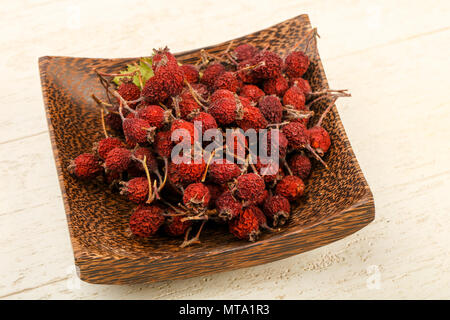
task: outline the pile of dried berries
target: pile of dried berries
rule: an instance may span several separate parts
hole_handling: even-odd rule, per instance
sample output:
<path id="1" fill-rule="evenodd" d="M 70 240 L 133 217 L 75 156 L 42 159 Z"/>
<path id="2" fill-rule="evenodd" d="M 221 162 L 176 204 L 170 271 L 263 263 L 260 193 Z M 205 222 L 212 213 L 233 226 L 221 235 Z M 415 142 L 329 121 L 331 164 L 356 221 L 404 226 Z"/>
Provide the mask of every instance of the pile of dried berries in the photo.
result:
<path id="1" fill-rule="evenodd" d="M 168 49 L 155 50 L 152 58 L 143 58 L 118 73 L 109 73 L 95 70 L 105 90 L 104 100 L 92 95 L 100 110 L 105 139 L 95 142 L 91 152 L 78 155 L 68 166 L 69 172 L 81 179 L 93 179 L 100 178 L 137 206 L 131 212 L 129 228 L 136 237 L 148 237 L 159 231 L 171 236 L 184 236 L 182 247 L 200 242 L 199 235 L 207 221 L 214 221 L 228 224 L 229 232 L 238 238 L 255 241 L 263 229 L 272 233 L 289 220 L 292 205 L 304 194 L 305 182 L 311 171 L 310 156 L 327 166 L 321 158 L 331 146 L 330 136 L 321 124 L 337 97 L 350 95 L 344 90 L 321 90 L 313 92 L 308 81 L 303 78 L 310 64 L 308 56 L 302 51 L 293 51 L 284 56 L 246 43 L 235 47 L 231 44 L 222 54 L 212 54 L 202 50 L 196 65 L 180 64 Z M 257 159 L 252 162 L 247 139 L 243 144 L 234 142 L 233 158 L 238 159 L 238 149 L 244 152 L 244 162 L 238 163 L 213 157 L 214 152 L 194 162 L 194 154 L 184 154 L 181 162 L 175 162 L 171 157 L 172 150 L 179 143 L 195 144 L 196 136 L 210 129 L 224 130 L 230 128 L 277 131 L 280 165 L 274 167 Z M 316 101 L 331 97 L 331 102 L 316 124 L 309 124 L 309 119 L 314 113 L 310 108 Z M 182 128 L 187 136 L 187 140 L 173 134 Z M 191 228 L 197 228 L 196 236 L 189 238 Z M 308 42 L 316 35 L 312 32 Z M 199 122 L 202 126 L 201 130 L 196 126 Z M 109 136 L 112 131 L 116 137 Z M 225 149 L 225 144 L 218 149 Z"/>

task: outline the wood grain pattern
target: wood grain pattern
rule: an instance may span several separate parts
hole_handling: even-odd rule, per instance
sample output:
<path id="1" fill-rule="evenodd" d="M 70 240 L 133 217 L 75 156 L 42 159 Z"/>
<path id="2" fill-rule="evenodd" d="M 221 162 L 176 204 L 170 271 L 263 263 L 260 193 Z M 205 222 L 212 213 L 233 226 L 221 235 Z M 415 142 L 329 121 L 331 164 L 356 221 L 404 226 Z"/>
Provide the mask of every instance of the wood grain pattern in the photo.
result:
<path id="1" fill-rule="evenodd" d="M 257 243 L 246 243 L 235 239 L 221 230 L 210 228 L 203 235 L 203 245 L 183 249 L 178 248 L 179 240 L 161 236 L 146 240 L 130 238 L 126 230 L 130 205 L 121 197 L 105 189 L 103 185 L 80 182 L 68 174 L 66 167 L 69 161 L 78 154 L 90 148 L 93 141 L 101 137 L 101 132 L 98 111 L 90 97 L 91 92 L 103 92 L 93 71 L 94 67 L 110 71 L 118 71 L 134 59 L 95 59 L 60 57 L 42 57 L 40 61 L 41 77 L 50 133 L 63 196 L 76 264 L 79 268 L 81 279 L 92 283 L 115 284 L 138 283 L 184 278 L 255 265 L 280 259 L 312 249 L 340 239 L 360 229 L 374 219 L 374 204 L 371 192 L 355 158 L 336 109 L 330 115 L 324 125 L 332 137 L 333 145 L 326 158 L 330 168 L 329 172 L 317 165 L 308 184 L 304 201 L 296 208 L 287 226 L 276 234 L 266 234 Z M 307 15 L 302 15 L 256 33 L 234 40 L 233 46 L 248 41 L 261 48 L 266 46 L 281 54 L 288 51 L 307 35 L 311 28 Z M 327 82 L 315 43 L 308 54 L 312 62 L 307 75 L 314 90 L 328 88 Z M 199 49 L 177 54 L 177 58 L 182 62 L 192 62 L 198 59 Z M 229 42 L 205 48 L 211 52 L 220 52 L 228 46 Z M 319 115 L 327 101 L 314 105 Z"/>

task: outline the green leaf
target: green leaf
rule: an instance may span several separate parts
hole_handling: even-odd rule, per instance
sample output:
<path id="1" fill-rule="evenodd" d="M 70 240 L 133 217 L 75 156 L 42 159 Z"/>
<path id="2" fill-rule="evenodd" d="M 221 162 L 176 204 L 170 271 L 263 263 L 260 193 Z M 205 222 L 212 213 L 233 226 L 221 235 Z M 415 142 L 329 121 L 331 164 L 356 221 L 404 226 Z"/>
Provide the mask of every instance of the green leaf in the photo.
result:
<path id="1" fill-rule="evenodd" d="M 138 65 L 133 64 L 129 64 L 125 70 L 122 70 L 118 73 L 123 74 L 125 74 L 133 72 L 137 70 L 140 70 L 143 85 L 150 78 L 154 75 L 153 71 L 151 67 L 152 63 L 152 58 L 150 57 L 146 57 L 148 58 L 141 58 Z M 142 89 L 142 88 L 140 84 L 138 72 L 133 77 L 133 83 L 135 84 Z M 113 78 L 113 82 L 119 85 L 124 77 L 120 76 L 118 76 Z"/>

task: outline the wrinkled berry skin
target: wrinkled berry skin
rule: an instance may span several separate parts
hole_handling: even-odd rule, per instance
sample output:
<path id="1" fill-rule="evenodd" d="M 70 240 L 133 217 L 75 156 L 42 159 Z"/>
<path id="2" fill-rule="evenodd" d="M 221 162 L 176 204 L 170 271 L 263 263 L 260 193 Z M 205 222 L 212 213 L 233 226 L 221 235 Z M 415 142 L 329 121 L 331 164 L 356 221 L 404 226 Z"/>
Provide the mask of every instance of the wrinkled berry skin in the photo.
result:
<path id="1" fill-rule="evenodd" d="M 220 159 L 214 161 L 210 164 L 208 172 L 210 180 L 215 183 L 222 185 L 238 177 L 241 173 L 239 166 L 235 163 L 230 162 L 225 159 Z"/>
<path id="2" fill-rule="evenodd" d="M 141 237 L 148 237 L 156 233 L 159 228 L 163 225 L 164 221 L 164 217 L 162 214 L 162 210 L 160 207 L 153 205 L 149 206 L 141 206 L 136 209 L 132 214 L 129 223 L 130 229 L 134 235 Z"/>
<path id="3" fill-rule="evenodd" d="M 138 86 L 132 82 L 130 81 L 123 81 L 119 86 L 117 90 L 117 91 L 124 100 L 129 101 L 133 101 L 139 99 L 141 92 Z M 137 104 L 138 103 L 128 103 L 128 104 L 131 108 L 135 108 Z"/>
<path id="4" fill-rule="evenodd" d="M 289 143 L 289 146 L 295 149 L 301 149 L 306 147 L 309 143 L 309 135 L 308 130 L 305 125 L 299 122 L 291 122 L 282 128 L 282 132 L 286 137 Z"/>
<path id="5" fill-rule="evenodd" d="M 131 142 L 138 143 L 143 143 L 147 142 L 148 137 L 148 133 L 147 129 L 151 127 L 147 120 L 136 118 L 126 118 L 123 122 L 123 129 L 125 137 Z"/>
<path id="6" fill-rule="evenodd" d="M 234 99 L 230 99 L 224 98 L 226 99 L 220 99 L 216 101 L 210 105 L 209 110 L 210 114 L 215 118 L 216 122 L 220 125 L 227 125 L 232 124 L 235 120 L 237 116 L 238 109 L 236 103 Z"/>
<path id="7" fill-rule="evenodd" d="M 124 144 L 120 139 L 112 137 L 108 137 L 101 140 L 94 146 L 94 148 L 101 159 L 106 159 L 108 152 L 117 147 L 122 147 L 125 145 Z"/>
<path id="8" fill-rule="evenodd" d="M 215 91 L 214 92 L 210 97 L 210 104 L 212 104 L 221 99 L 225 99 L 234 100 L 235 98 L 235 94 L 232 92 L 228 90 L 224 89 L 220 89 Z"/>
<path id="9" fill-rule="evenodd" d="M 169 164 L 169 179 L 174 185 L 178 186 L 182 186 L 184 187 L 192 183 L 199 182 L 201 179 L 206 167 L 206 165 L 204 161 L 198 164 L 193 162 L 187 163 L 188 159 L 183 159 L 180 164 L 172 163 Z"/>
<path id="10" fill-rule="evenodd" d="M 112 171 L 120 173 L 126 171 L 129 167 L 131 163 L 132 159 L 132 152 L 126 148 L 120 147 L 119 148 L 115 148 L 110 151 L 107 156 L 105 160 L 105 167 L 107 171 Z"/>
<path id="11" fill-rule="evenodd" d="M 148 105 L 138 111 L 138 117 L 147 121 L 151 127 L 155 127 L 158 129 L 162 128 L 167 121 L 165 112 L 160 106 L 156 105 Z"/>
<path id="12" fill-rule="evenodd" d="M 220 75 L 226 71 L 224 66 L 222 64 L 218 63 L 211 63 L 205 70 L 200 80 L 200 81 L 206 85 L 210 88 L 213 88 L 216 80 Z"/>
<path id="13" fill-rule="evenodd" d="M 185 78 L 189 83 L 193 84 L 198 82 L 199 80 L 199 73 L 197 69 L 194 65 L 189 64 L 185 64 L 185 65 L 180 66 L 180 68 L 182 71 Z"/>
<path id="14" fill-rule="evenodd" d="M 285 73 L 291 78 L 302 77 L 307 70 L 309 66 L 310 62 L 309 59 L 303 52 L 299 51 L 295 51 L 293 52 L 292 52 L 286 57 L 285 62 Z"/>
<path id="15" fill-rule="evenodd" d="M 265 183 L 263 179 L 259 175 L 252 173 L 248 173 L 238 177 L 236 180 L 236 194 L 240 199 L 245 200 L 252 200 L 256 195 L 264 192 L 265 187 Z"/>
<path id="16" fill-rule="evenodd" d="M 305 104 L 306 100 L 305 96 L 303 92 L 300 88 L 296 86 L 292 86 L 292 87 L 288 89 L 285 93 L 283 97 L 283 104 L 293 106 L 295 109 L 300 110 L 306 110 L 306 106 Z"/>
<path id="17" fill-rule="evenodd" d="M 154 145 L 156 153 L 161 157 L 169 159 L 171 155 L 171 153 L 173 146 L 174 145 L 172 140 L 171 139 L 171 132 L 169 131 L 158 131 L 155 138 L 155 142 Z"/>
<path id="18" fill-rule="evenodd" d="M 239 216 L 242 210 L 242 206 L 241 202 L 234 197 L 230 191 L 226 191 L 221 194 L 218 198 L 215 203 L 218 214 L 218 216 L 224 220 L 231 220 Z"/>
<path id="19" fill-rule="evenodd" d="M 255 103 L 259 101 L 259 99 L 265 95 L 265 92 L 261 90 L 258 86 L 250 84 L 247 84 L 242 87 L 240 94 L 241 96 L 249 98 L 252 102 L 256 102 Z"/>
<path id="20" fill-rule="evenodd" d="M 290 78 L 289 85 L 292 86 L 296 86 L 301 89 L 305 96 L 307 96 L 312 93 L 312 89 L 308 81 L 308 80 L 301 78 L 292 78 L 291 80 Z"/>
<path id="21" fill-rule="evenodd" d="M 309 176 L 311 169 L 311 163 L 310 159 L 306 156 L 299 154 L 295 154 L 289 161 L 289 165 L 294 175 L 298 176 L 299 177 L 303 180 L 304 180 Z"/>
<path id="22" fill-rule="evenodd" d="M 260 232 L 259 229 L 259 222 L 257 217 L 252 209 L 246 208 L 241 213 L 238 217 L 234 219 L 229 222 L 229 231 L 236 237 L 240 239 L 246 239 L 253 242 L 257 240 Z"/>
<path id="23" fill-rule="evenodd" d="M 201 112 L 192 119 L 194 123 L 196 126 L 196 122 L 200 122 L 202 127 L 202 134 L 204 134 L 207 130 L 212 129 L 217 129 L 218 127 L 217 123 L 215 119 L 211 114 L 205 112 Z"/>
<path id="24" fill-rule="evenodd" d="M 215 90 L 223 89 L 228 90 L 232 92 L 237 92 L 241 85 L 241 81 L 238 79 L 237 75 L 233 72 L 224 72 L 215 81 L 213 86 Z"/>
<path id="25" fill-rule="evenodd" d="M 269 95 L 271 96 L 265 96 L 261 98 L 258 104 L 260 110 L 262 114 L 269 123 L 279 123 L 282 121 L 283 111 L 283 107 L 278 97 L 273 95 Z"/>
<path id="26" fill-rule="evenodd" d="M 266 80 L 263 85 L 263 89 L 267 96 L 268 95 L 272 95 L 283 96 L 286 91 L 289 87 L 288 81 L 282 76 L 278 76 L 278 77 Z"/>
<path id="27" fill-rule="evenodd" d="M 265 129 L 267 127 L 268 123 L 267 121 L 262 114 L 260 110 L 256 107 L 249 105 L 250 106 L 245 106 L 243 109 L 243 118 L 235 121 L 242 130 L 246 131 L 250 129 L 254 129 L 257 131 L 261 129 Z"/>
<path id="28" fill-rule="evenodd" d="M 189 227 L 192 226 L 192 221 L 188 220 L 184 221 L 182 221 L 183 217 L 181 216 L 175 216 L 168 218 L 165 225 L 164 226 L 164 232 L 170 236 L 176 237 L 179 236 L 184 235 Z M 174 213 L 176 212 L 171 211 Z"/>
<path id="29" fill-rule="evenodd" d="M 331 145 L 331 141 L 330 137 L 328 133 L 324 128 L 319 126 L 316 126 L 309 129 L 310 143 L 310 144 L 316 151 L 319 155 L 324 155 L 329 149 Z"/>
<path id="30" fill-rule="evenodd" d="M 258 52 L 257 48 L 250 44 L 246 43 L 238 46 L 234 49 L 233 55 L 236 59 L 239 62 L 253 58 Z"/>
<path id="31" fill-rule="evenodd" d="M 260 51 L 252 60 L 253 65 L 256 65 L 260 63 L 264 63 L 264 65 L 254 68 L 253 72 L 257 78 L 262 79 L 266 79 L 275 78 L 281 75 L 282 68 L 283 66 L 283 62 L 279 55 L 273 52 L 269 51 Z"/>
<path id="32" fill-rule="evenodd" d="M 132 179 L 125 183 L 121 190 L 121 194 L 125 194 L 130 201 L 137 203 L 144 203 L 148 198 L 149 187 L 148 183 L 147 178 L 142 177 L 138 177 Z"/>
<path id="33" fill-rule="evenodd" d="M 83 179 L 91 179 L 96 177 L 102 172 L 102 168 L 99 161 L 93 154 L 87 153 L 83 153 L 72 160 L 67 169 L 77 177 Z"/>
<path id="34" fill-rule="evenodd" d="M 305 187 L 305 186 L 301 178 L 297 177 L 298 176 L 288 175 L 290 176 L 286 176 L 280 181 L 279 181 L 276 187 L 275 194 L 283 196 L 289 200 L 292 201 L 303 195 Z"/>
<path id="35" fill-rule="evenodd" d="M 204 208 L 208 207 L 211 197 L 209 190 L 205 184 L 201 183 L 193 183 L 188 186 L 184 191 L 183 198 L 183 203 L 189 208 L 201 207 Z"/>
<path id="36" fill-rule="evenodd" d="M 273 227 L 284 225 L 289 216 L 291 209 L 289 200 L 283 196 L 279 195 L 275 195 L 266 199 L 264 203 L 263 208 L 265 215 L 272 221 Z"/>

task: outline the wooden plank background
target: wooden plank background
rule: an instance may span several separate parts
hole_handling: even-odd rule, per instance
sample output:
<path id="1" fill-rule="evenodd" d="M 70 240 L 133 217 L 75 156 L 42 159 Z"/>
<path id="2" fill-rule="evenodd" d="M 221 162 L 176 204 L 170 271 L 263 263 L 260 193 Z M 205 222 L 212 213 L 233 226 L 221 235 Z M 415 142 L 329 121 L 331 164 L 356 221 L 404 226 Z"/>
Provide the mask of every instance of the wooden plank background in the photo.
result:
<path id="1" fill-rule="evenodd" d="M 24 0 L 5 2 L 0 8 L 1 97 L 0 141 L 0 299 L 55 299 L 118 298 L 131 299 L 274 298 L 278 299 L 413 298 L 448 298 L 450 294 L 450 245 L 449 231 L 450 214 L 450 99 L 448 94 L 450 65 L 450 5 L 448 1 L 324 1 L 227 1 L 226 5 L 217 1 L 201 0 L 187 6 L 185 1 L 125 1 L 121 2 Z M 333 88 L 350 88 L 353 98 L 338 100 L 339 112 L 357 157 L 375 196 L 376 220 L 360 232 L 328 246 L 280 261 L 256 267 L 186 280 L 131 286 L 102 286 L 80 282 L 75 275 L 72 253 L 47 127 L 41 95 L 37 58 L 44 55 L 59 55 L 93 57 L 130 57 L 150 54 L 152 48 L 168 45 L 175 52 L 216 43 L 264 28 L 302 13 L 307 13 L 321 36 L 318 46 L 330 84 Z"/>

